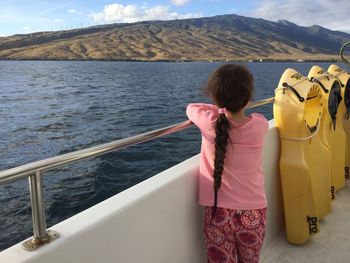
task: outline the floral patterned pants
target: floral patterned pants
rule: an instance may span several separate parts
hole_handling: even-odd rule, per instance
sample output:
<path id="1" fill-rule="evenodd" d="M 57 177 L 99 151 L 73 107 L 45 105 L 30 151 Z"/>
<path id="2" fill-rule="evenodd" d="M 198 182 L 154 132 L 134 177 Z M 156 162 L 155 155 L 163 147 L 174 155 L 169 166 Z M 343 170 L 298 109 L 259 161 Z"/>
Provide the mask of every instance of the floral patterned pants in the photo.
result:
<path id="1" fill-rule="evenodd" d="M 266 220 L 266 208 L 253 210 L 236 210 L 217 207 L 215 214 L 213 215 L 213 207 L 205 207 L 205 223 L 204 230 L 207 249 L 207 253 L 208 263 L 258 263 L 259 259 L 259 255 L 262 247 L 265 234 Z"/>

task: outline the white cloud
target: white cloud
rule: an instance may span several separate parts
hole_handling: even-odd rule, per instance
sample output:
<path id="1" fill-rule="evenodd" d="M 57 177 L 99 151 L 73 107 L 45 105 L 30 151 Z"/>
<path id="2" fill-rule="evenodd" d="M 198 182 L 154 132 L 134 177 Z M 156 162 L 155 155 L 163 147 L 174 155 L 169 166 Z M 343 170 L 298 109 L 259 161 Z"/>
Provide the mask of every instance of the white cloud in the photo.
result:
<path id="1" fill-rule="evenodd" d="M 96 13 L 94 13 L 90 16 L 97 22 L 111 23 L 115 22 L 124 23 L 130 23 L 139 21 L 158 20 L 164 20 L 181 19 L 199 17 L 203 15 L 199 13 L 178 14 L 177 12 L 171 12 L 169 6 L 165 6 L 159 5 L 149 8 L 140 8 L 135 5 L 124 5 L 116 3 L 105 6 L 103 11 Z"/>
<path id="2" fill-rule="evenodd" d="M 24 33 L 31 33 L 33 31 L 31 27 L 27 26 L 24 26 L 20 28 L 22 29 Z"/>
<path id="3" fill-rule="evenodd" d="M 181 6 L 185 5 L 188 1 L 189 0 L 171 0 L 172 3 L 177 6 Z"/>
<path id="4" fill-rule="evenodd" d="M 294 0 L 264 0 L 260 1 L 257 1 L 257 6 L 253 12 L 249 15 L 275 21 L 284 19 L 296 23 L 296 24 L 305 26 L 318 25 L 334 30 L 350 32 L 350 15 L 349 17 L 350 4 L 350 0 L 339 0 L 335 1 L 323 0 L 316 1 Z"/>
<path id="5" fill-rule="evenodd" d="M 68 13 L 81 15 L 83 13 L 81 12 L 80 12 L 74 9 L 71 9 L 67 10 Z"/>
<path id="6" fill-rule="evenodd" d="M 63 21 L 63 20 L 59 18 L 55 18 L 54 20 L 53 18 L 53 21 L 58 23 Z"/>

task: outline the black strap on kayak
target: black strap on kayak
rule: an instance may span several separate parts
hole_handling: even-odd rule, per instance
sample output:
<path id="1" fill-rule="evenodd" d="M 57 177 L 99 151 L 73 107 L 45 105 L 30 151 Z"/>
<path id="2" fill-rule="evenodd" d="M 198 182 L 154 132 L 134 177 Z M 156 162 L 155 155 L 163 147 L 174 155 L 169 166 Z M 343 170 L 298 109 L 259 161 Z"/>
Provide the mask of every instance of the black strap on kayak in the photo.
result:
<path id="1" fill-rule="evenodd" d="M 342 100 L 341 94 L 341 90 L 340 85 L 338 81 L 334 81 L 331 88 L 329 95 L 328 104 L 328 110 L 331 117 L 334 129 L 335 131 L 336 127 L 336 118 L 337 112 L 339 105 Z"/>
<path id="2" fill-rule="evenodd" d="M 288 89 L 292 91 L 298 98 L 300 102 L 304 102 L 305 99 L 301 96 L 295 88 L 289 85 L 288 84 L 287 82 L 283 82 L 282 85 L 284 87 L 283 92 L 284 94 L 285 89 Z"/>
<path id="3" fill-rule="evenodd" d="M 350 114 L 350 78 L 349 78 L 346 84 L 344 94 L 344 103 L 346 107 L 346 114 L 345 116 L 348 121 Z"/>
<path id="4" fill-rule="evenodd" d="M 340 86 L 343 88 L 345 86 L 338 77 L 334 77 L 339 81 Z"/>
<path id="5" fill-rule="evenodd" d="M 309 79 L 313 82 L 317 83 L 322 89 L 325 93 L 327 93 L 330 91 L 326 88 L 325 87 L 322 83 L 323 82 L 321 82 L 317 79 L 316 79 L 313 77 L 312 77 Z"/>

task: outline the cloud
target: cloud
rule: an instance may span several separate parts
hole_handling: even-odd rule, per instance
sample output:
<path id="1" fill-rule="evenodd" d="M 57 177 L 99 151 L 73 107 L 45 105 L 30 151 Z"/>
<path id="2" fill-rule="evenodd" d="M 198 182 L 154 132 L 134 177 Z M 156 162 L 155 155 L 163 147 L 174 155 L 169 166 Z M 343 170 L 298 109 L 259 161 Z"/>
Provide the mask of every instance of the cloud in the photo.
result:
<path id="1" fill-rule="evenodd" d="M 166 6 L 158 5 L 153 7 L 147 8 L 140 8 L 135 5 L 125 5 L 114 3 L 115 4 L 106 5 L 103 11 L 96 13 L 94 13 L 91 15 L 94 21 L 98 22 L 109 23 L 117 22 L 120 23 L 130 23 L 139 21 L 158 20 L 164 20 L 181 19 L 199 17 L 203 15 L 199 13 L 178 14 L 177 12 L 171 12 L 170 7 Z"/>
<path id="2" fill-rule="evenodd" d="M 63 20 L 59 18 L 55 18 L 54 20 L 53 18 L 53 21 L 58 23 L 63 22 Z"/>
<path id="3" fill-rule="evenodd" d="M 281 20 L 287 20 L 303 26 L 320 25 L 329 29 L 350 32 L 350 15 L 349 17 L 350 4 L 350 0 L 339 0 L 335 1 L 323 0 L 316 1 L 294 0 L 263 0 L 261 1 L 257 1 L 257 5 L 253 12 L 249 15 L 274 21 Z"/>
<path id="4" fill-rule="evenodd" d="M 181 6 L 185 5 L 188 1 L 189 0 L 171 0 L 172 3 L 177 6 Z"/>
<path id="5" fill-rule="evenodd" d="M 31 27 L 27 26 L 24 26 L 20 28 L 22 29 L 24 33 L 31 33 L 33 31 Z"/>
<path id="6" fill-rule="evenodd" d="M 78 11 L 74 9 L 70 9 L 66 11 L 68 12 L 68 13 L 81 15 L 82 13 L 83 12 L 78 12 Z"/>

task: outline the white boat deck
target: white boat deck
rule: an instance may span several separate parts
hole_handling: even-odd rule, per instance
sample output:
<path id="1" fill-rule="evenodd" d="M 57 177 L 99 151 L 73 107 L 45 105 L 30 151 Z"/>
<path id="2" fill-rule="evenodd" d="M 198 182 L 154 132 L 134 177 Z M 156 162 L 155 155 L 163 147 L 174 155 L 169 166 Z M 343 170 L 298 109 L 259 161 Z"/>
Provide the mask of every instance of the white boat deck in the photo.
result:
<path id="1" fill-rule="evenodd" d="M 284 236 L 282 236 L 274 241 L 271 245 L 264 250 L 260 262 L 263 263 L 311 263 L 315 262 L 320 263 L 341 263 L 350 262 L 350 211 L 349 207 L 350 193 L 350 189 L 347 187 L 337 192 L 337 199 L 332 204 L 332 212 L 320 221 L 320 232 L 314 236 L 305 244 L 301 246 L 292 245 L 287 242 Z"/>

